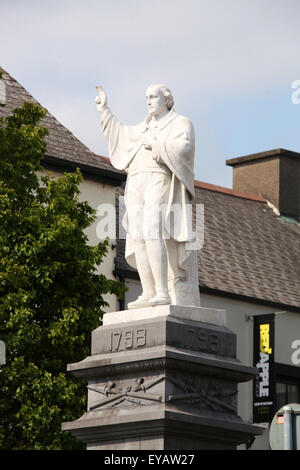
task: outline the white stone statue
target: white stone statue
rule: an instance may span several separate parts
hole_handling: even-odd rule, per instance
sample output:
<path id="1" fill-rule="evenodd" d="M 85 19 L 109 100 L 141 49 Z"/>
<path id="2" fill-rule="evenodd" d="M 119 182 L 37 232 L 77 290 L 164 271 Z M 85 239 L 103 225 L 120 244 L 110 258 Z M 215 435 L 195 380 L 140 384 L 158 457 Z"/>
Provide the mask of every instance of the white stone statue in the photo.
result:
<path id="1" fill-rule="evenodd" d="M 193 126 L 190 120 L 176 113 L 173 109 L 174 100 L 169 89 L 163 85 L 150 85 L 146 91 L 146 100 L 149 113 L 143 122 L 134 126 L 123 125 L 112 113 L 108 107 L 106 94 L 101 87 L 97 87 L 98 95 L 95 100 L 97 108 L 101 115 L 101 123 L 104 134 L 108 141 L 109 155 L 112 165 L 119 170 L 125 170 L 128 174 L 125 191 L 125 203 L 126 211 L 123 221 L 126 232 L 126 247 L 125 256 L 128 264 L 138 270 L 142 286 L 142 295 L 135 301 L 128 304 L 128 308 L 136 308 L 168 304 L 196 306 L 200 306 L 197 266 L 197 253 L 188 249 L 189 243 L 193 242 L 191 203 L 194 196 L 194 159 L 195 143 Z"/>

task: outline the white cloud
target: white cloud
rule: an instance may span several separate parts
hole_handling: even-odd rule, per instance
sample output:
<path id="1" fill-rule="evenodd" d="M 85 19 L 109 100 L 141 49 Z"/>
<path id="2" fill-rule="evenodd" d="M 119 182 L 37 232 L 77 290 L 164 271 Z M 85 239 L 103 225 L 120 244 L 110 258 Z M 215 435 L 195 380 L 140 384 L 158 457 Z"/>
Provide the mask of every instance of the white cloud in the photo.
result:
<path id="1" fill-rule="evenodd" d="M 5 47 L 15 56 L 19 53 L 19 59 L 30 57 L 32 66 L 33 53 L 40 65 L 53 73 L 59 68 L 65 76 L 78 73 L 82 75 L 81 69 L 97 70 L 110 80 L 124 78 L 130 87 L 130 79 L 148 81 L 147 76 L 160 74 L 170 80 L 198 88 L 204 87 L 217 93 L 230 93 L 242 90 L 247 86 L 253 88 L 276 82 L 281 83 L 282 79 L 297 70 L 297 52 L 300 40 L 300 32 L 297 19 L 300 13 L 300 2 L 296 0 L 194 0 L 152 0 L 150 4 L 145 0 L 114 0 L 110 2 L 90 0 L 84 2 L 77 0 L 9 1 L 5 0 L 1 7 L 1 35 L 7 38 Z"/>

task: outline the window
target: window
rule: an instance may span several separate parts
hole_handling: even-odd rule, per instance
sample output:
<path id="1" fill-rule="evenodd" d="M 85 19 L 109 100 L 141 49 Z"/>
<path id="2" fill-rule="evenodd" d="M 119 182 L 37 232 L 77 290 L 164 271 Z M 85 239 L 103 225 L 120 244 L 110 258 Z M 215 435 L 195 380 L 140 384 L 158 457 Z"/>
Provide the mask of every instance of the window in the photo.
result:
<path id="1" fill-rule="evenodd" d="M 278 378 L 276 382 L 276 410 L 278 411 L 281 407 L 290 403 L 300 403 L 300 382 L 286 379 L 282 378 L 282 379 Z"/>
<path id="2" fill-rule="evenodd" d="M 300 403 L 300 367 L 291 366 L 277 363 L 275 367 L 276 371 L 276 389 L 275 408 L 274 412 L 278 411 L 281 407 L 287 404 L 292 403 Z"/>

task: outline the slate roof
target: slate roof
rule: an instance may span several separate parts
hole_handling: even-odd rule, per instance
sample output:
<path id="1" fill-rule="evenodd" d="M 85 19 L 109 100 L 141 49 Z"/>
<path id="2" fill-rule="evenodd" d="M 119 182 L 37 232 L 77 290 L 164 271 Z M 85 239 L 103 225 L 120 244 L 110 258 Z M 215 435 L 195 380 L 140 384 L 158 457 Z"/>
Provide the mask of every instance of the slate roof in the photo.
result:
<path id="1" fill-rule="evenodd" d="M 293 310 L 300 311 L 300 226 L 292 223 L 276 215 L 263 198 L 257 195 L 249 195 L 209 184 L 195 181 L 195 188 L 196 195 L 195 202 L 199 204 L 204 204 L 204 246 L 198 253 L 198 266 L 200 291 L 222 295 L 228 295 L 246 300 L 259 302 L 265 304 L 289 307 Z M 126 262 L 124 256 L 124 240 L 119 240 L 117 246 L 116 271 L 129 277 L 137 278 L 137 274 Z"/>
<path id="2" fill-rule="evenodd" d="M 46 137 L 47 149 L 47 158 L 44 163 L 48 166 L 67 168 L 76 168 L 76 166 L 87 172 L 97 174 L 105 174 L 109 177 L 120 181 L 125 178 L 124 173 L 113 168 L 107 158 L 99 156 L 94 153 L 78 139 L 51 114 L 48 111 L 46 117 L 41 121 L 41 125 L 47 127 L 50 135 Z M 0 116 L 6 116 L 12 113 L 13 109 L 19 107 L 26 101 L 33 102 L 39 104 L 13 77 L 0 67 L 0 69 L 3 73 L 2 79 L 6 86 L 6 107 L 0 107 Z"/>

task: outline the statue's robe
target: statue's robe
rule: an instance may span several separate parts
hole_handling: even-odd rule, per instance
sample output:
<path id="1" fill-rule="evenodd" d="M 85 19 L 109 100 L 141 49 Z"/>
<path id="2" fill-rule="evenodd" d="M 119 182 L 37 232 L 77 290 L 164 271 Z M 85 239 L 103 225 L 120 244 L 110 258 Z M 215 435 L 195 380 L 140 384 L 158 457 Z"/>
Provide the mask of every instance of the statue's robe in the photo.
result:
<path id="1" fill-rule="evenodd" d="M 191 252 L 188 248 L 190 243 L 195 242 L 195 235 L 192 228 L 192 217 L 191 204 L 194 197 L 194 164 L 195 142 L 194 129 L 191 121 L 172 110 L 163 118 L 157 122 L 152 119 L 150 114 L 141 124 L 131 126 L 123 125 L 111 112 L 107 105 L 101 113 L 101 124 L 104 134 L 108 141 L 108 146 L 110 161 L 116 169 L 128 171 L 131 163 L 143 144 L 144 137 L 149 128 L 153 130 L 157 139 L 152 146 L 152 154 L 165 164 L 171 172 L 171 181 L 164 228 L 170 231 L 169 236 L 177 241 L 177 258 L 179 267 L 185 272 L 190 284 L 191 278 L 197 292 L 193 294 L 196 299 L 188 305 L 199 305 L 198 296 L 198 276 L 196 272 L 197 267 L 194 259 L 192 263 L 193 274 L 191 271 Z M 127 231 L 125 257 L 129 265 L 136 268 L 133 241 Z M 176 225 L 176 231 L 170 221 L 172 207 L 175 204 L 180 207 L 180 221 Z M 123 225 L 127 230 L 127 210 L 123 219 Z M 176 216 L 178 217 L 178 210 Z"/>

